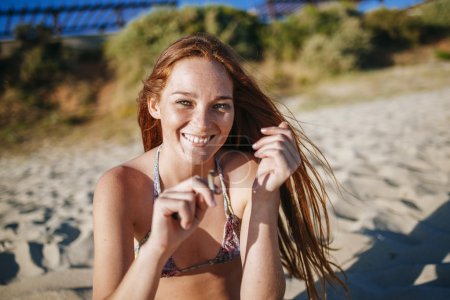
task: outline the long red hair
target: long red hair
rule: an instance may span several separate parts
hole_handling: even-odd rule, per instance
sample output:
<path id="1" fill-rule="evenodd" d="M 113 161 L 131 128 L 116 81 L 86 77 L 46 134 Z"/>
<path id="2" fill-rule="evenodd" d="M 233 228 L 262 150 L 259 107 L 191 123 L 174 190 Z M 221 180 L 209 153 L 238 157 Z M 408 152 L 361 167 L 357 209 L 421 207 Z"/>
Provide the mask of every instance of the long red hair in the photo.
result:
<path id="1" fill-rule="evenodd" d="M 282 264 L 290 275 L 306 281 L 307 291 L 310 298 L 317 299 L 319 294 L 315 285 L 316 278 L 320 280 L 322 296 L 325 296 L 325 282 L 338 283 L 347 289 L 344 283 L 336 274 L 332 268 L 336 265 L 330 261 L 329 254 L 330 247 L 329 222 L 326 204 L 328 198 L 323 181 L 310 159 L 321 162 L 322 167 L 332 175 L 331 168 L 320 151 L 307 137 L 298 123 L 291 127 L 294 132 L 297 149 L 301 158 L 301 165 L 280 188 L 281 200 L 281 209 L 278 227 L 278 235 Z M 199 57 L 214 60 L 222 64 L 232 79 L 235 116 L 233 126 L 228 139 L 223 146 L 237 150 L 254 152 L 250 145 L 263 137 L 259 128 L 278 125 L 283 121 L 287 121 L 285 116 L 279 111 L 272 100 L 260 89 L 256 83 L 240 66 L 240 60 L 231 48 L 213 36 L 205 34 L 195 34 L 180 39 L 171 45 L 161 54 L 148 78 L 143 82 L 144 86 L 138 97 L 139 109 L 138 119 L 145 151 L 152 149 L 162 143 L 161 123 L 149 114 L 147 104 L 149 99 L 158 101 L 173 67 L 179 60 L 191 57 Z"/>

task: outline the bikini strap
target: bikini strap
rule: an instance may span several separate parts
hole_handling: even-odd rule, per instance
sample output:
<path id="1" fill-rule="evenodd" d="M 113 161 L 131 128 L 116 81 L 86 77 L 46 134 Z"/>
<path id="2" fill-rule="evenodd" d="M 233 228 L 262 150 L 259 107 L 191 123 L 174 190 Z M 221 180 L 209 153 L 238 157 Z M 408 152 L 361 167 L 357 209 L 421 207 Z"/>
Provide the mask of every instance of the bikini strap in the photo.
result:
<path id="1" fill-rule="evenodd" d="M 160 178 L 159 173 L 159 155 L 162 147 L 162 143 L 161 145 L 159 145 L 156 152 L 155 151 L 154 164 L 154 193 L 153 191 L 154 196 L 154 200 L 158 197 L 161 192 Z"/>
<path id="2" fill-rule="evenodd" d="M 215 160 L 221 184 L 223 195 L 224 201 L 224 205 L 226 216 L 234 215 L 234 213 L 232 209 L 231 202 L 228 196 L 227 192 L 224 178 L 222 170 L 217 159 L 217 157 Z"/>

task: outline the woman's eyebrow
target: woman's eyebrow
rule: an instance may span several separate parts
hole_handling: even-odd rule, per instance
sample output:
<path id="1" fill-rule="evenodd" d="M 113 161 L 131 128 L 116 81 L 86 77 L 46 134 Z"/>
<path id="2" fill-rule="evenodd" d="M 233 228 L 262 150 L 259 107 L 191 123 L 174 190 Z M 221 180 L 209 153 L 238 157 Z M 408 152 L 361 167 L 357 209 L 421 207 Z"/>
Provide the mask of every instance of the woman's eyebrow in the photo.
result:
<path id="1" fill-rule="evenodd" d="M 198 97 L 196 93 L 189 92 L 185 91 L 174 91 L 176 92 L 172 92 L 171 95 L 176 95 L 176 94 L 180 95 L 187 96 L 194 98 L 196 98 Z M 231 96 L 225 95 L 222 95 L 215 97 L 214 101 L 221 100 L 233 100 L 233 97 Z"/>
<path id="2" fill-rule="evenodd" d="M 219 96 L 214 99 L 215 101 L 218 100 L 228 100 L 233 101 L 233 97 L 232 96 L 228 96 L 224 95 L 225 96 Z"/>
<path id="3" fill-rule="evenodd" d="M 197 97 L 197 94 L 189 92 L 183 91 L 174 91 L 176 92 L 172 92 L 171 95 L 179 94 L 182 95 L 186 96 L 195 97 L 193 98 Z"/>

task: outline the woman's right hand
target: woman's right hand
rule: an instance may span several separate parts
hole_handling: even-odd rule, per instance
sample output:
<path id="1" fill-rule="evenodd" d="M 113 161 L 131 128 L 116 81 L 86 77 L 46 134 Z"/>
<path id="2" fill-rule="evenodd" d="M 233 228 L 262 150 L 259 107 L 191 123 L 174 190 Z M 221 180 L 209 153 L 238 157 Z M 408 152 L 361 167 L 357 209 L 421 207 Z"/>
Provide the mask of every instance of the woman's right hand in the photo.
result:
<path id="1" fill-rule="evenodd" d="M 200 176 L 194 176 L 184 181 L 173 187 L 164 190 L 154 202 L 151 232 L 150 237 L 146 244 L 150 244 L 166 255 L 170 256 L 187 237 L 195 230 L 202 219 L 208 207 L 215 207 L 216 205 L 213 193 L 208 186 Z M 220 188 L 215 188 L 216 193 L 221 193 Z"/>

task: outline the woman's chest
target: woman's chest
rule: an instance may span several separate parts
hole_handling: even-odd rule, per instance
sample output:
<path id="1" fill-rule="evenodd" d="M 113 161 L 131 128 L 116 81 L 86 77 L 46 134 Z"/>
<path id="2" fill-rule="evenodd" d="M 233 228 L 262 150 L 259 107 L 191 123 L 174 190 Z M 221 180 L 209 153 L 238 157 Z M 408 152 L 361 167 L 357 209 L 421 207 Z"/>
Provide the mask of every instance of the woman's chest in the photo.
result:
<path id="1" fill-rule="evenodd" d="M 242 272 L 241 261 L 238 256 L 232 261 L 222 264 L 214 265 L 191 271 L 181 276 L 166 278 L 161 278 L 155 299 L 179 299 L 188 300 L 193 299 L 197 300 L 208 299 L 239 299 Z"/>

